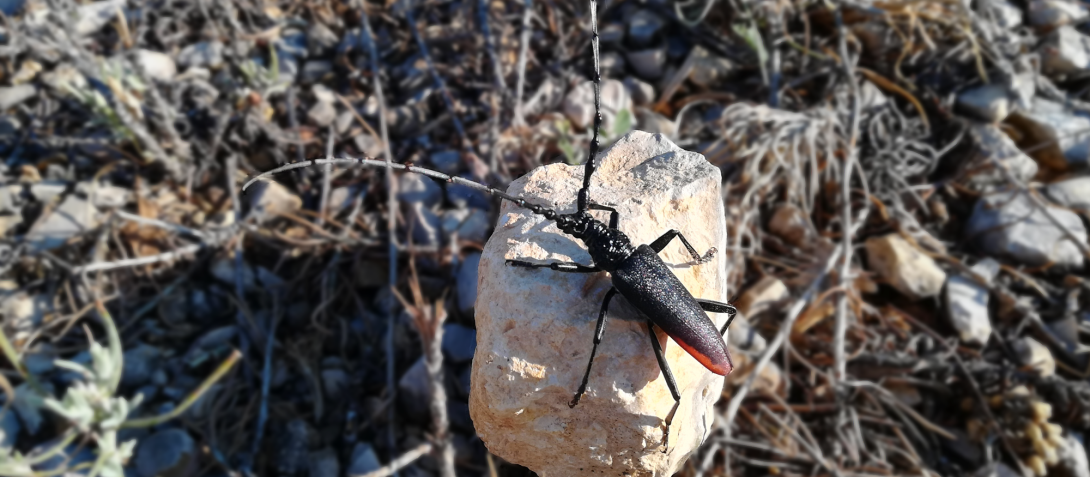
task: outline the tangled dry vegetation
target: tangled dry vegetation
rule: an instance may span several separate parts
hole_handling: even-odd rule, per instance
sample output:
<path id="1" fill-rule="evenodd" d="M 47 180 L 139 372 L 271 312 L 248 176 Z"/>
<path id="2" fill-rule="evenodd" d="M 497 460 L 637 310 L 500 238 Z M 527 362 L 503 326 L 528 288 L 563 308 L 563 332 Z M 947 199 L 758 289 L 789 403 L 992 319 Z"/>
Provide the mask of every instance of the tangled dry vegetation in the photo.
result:
<path id="1" fill-rule="evenodd" d="M 242 197 L 237 189 L 247 175 L 306 158 L 334 155 L 389 157 L 500 186 L 543 162 L 584 160 L 590 117 L 588 8 L 581 2 L 484 1 L 193 0 L 0 0 L 0 146 L 4 160 L 0 201 L 3 412 L 0 416 L 0 475 L 208 475 L 526 475 L 526 470 L 491 457 L 474 433 L 466 403 L 479 253 L 496 220 L 496 203 L 472 191 L 370 169 L 299 169 Z M 722 169 L 730 235 L 731 281 L 742 314 L 729 337 L 738 367 L 724 388 L 716 430 L 681 475 L 1090 475 L 1083 438 L 1090 432 L 1090 365 L 1084 344 L 1090 331 L 1087 222 L 1090 205 L 1090 41 L 1085 4 L 1065 0 L 887 1 L 629 1 L 601 5 L 606 135 L 612 139 L 633 128 L 664 134 Z"/>

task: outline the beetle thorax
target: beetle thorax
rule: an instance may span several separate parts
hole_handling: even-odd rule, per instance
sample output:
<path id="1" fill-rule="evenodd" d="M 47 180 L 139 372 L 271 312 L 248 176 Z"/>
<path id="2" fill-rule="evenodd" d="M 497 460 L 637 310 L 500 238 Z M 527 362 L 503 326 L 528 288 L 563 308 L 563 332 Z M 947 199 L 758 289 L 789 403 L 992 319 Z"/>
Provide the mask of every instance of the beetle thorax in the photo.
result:
<path id="1" fill-rule="evenodd" d="M 595 265 L 605 271 L 613 271 L 635 251 L 629 238 L 621 231 L 609 228 L 602 222 L 596 219 L 586 212 L 575 212 L 577 213 L 560 215 L 555 218 L 558 227 L 565 233 L 571 235 L 584 242 Z"/>

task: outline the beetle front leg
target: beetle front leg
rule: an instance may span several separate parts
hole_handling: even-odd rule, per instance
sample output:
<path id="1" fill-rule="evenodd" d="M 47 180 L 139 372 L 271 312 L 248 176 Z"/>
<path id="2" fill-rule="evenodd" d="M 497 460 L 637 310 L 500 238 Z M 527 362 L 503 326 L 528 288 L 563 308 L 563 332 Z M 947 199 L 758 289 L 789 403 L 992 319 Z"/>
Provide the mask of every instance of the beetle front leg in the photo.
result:
<path id="1" fill-rule="evenodd" d="M 615 209 L 611 207 L 599 204 L 593 203 L 589 205 L 589 209 L 594 210 L 599 210 L 606 211 L 610 212 L 609 227 L 611 229 L 617 229 L 619 224 L 619 212 Z"/>
<path id="2" fill-rule="evenodd" d="M 676 382 L 663 353 L 657 336 L 654 330 L 655 325 L 652 321 L 648 320 L 648 329 L 655 354 L 657 360 L 660 368 L 666 380 L 668 388 L 675 402 L 670 411 L 664 419 L 665 426 L 661 450 L 664 454 L 668 449 L 668 443 L 671 424 L 680 403 L 681 397 Z"/>
<path id="3" fill-rule="evenodd" d="M 710 248 L 702 257 L 678 229 L 671 229 L 653 242 L 649 246 L 657 252 L 661 252 L 675 237 L 679 238 L 693 259 L 698 263 L 707 263 L 718 250 L 714 247 Z"/>
<path id="4" fill-rule="evenodd" d="M 505 260 L 506 265 L 527 268 L 547 268 L 558 271 L 572 273 L 593 273 L 602 270 L 595 266 L 587 266 L 572 262 L 557 262 L 540 264 L 519 260 Z"/>

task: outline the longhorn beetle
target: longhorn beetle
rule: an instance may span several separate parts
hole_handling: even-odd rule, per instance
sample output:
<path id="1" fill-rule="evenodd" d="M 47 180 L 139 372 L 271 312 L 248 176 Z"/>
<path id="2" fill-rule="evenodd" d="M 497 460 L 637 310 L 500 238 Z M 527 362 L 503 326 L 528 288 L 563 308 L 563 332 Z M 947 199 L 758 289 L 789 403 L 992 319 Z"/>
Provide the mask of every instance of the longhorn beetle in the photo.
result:
<path id="1" fill-rule="evenodd" d="M 702 257 L 679 230 L 670 230 L 648 245 L 634 246 L 626 235 L 618 229 L 619 213 L 611 207 L 591 202 L 589 192 L 591 179 L 596 168 L 594 160 L 600 148 L 599 133 L 602 121 L 601 109 L 599 41 L 597 25 L 597 1 L 590 0 L 592 38 L 594 106 L 595 110 L 593 133 L 581 188 L 578 194 L 577 212 L 562 214 L 553 209 L 528 202 L 523 198 L 472 181 L 407 164 L 397 164 L 369 158 L 326 158 L 288 164 L 253 177 L 242 187 L 243 192 L 256 181 L 272 174 L 314 165 L 337 164 L 359 164 L 380 168 L 385 167 L 412 172 L 485 192 L 518 205 L 555 222 L 560 230 L 582 241 L 588 249 L 594 265 L 565 262 L 539 264 L 518 260 L 507 260 L 506 265 L 529 268 L 548 268 L 555 271 L 577 273 L 610 272 L 613 286 L 605 295 L 598 315 L 590 358 L 578 389 L 568 406 L 574 408 L 586 391 L 594 357 L 602 338 L 607 310 L 612 298 L 619 293 L 646 316 L 649 335 L 656 358 L 675 403 L 664 420 L 663 452 L 667 450 L 670 426 L 681 399 L 674 376 L 665 358 L 654 330 L 656 325 L 711 372 L 725 376 L 734 369 L 723 335 L 735 317 L 736 309 L 730 304 L 695 298 L 657 255 L 676 237 L 697 263 L 706 263 L 717 250 L 713 247 Z M 717 329 L 705 311 L 729 314 L 728 320 L 721 329 Z M 610 213 L 608 226 L 594 218 L 589 210 L 602 210 Z"/>

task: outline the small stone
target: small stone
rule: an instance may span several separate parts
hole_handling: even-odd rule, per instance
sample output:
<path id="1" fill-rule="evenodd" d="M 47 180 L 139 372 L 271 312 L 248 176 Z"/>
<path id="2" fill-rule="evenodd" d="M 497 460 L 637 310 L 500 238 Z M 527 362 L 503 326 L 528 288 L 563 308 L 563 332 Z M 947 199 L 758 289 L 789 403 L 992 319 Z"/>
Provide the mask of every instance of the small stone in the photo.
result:
<path id="1" fill-rule="evenodd" d="M 306 60 L 303 66 L 300 76 L 300 81 L 305 84 L 315 83 L 323 80 L 326 76 L 331 74 L 334 70 L 333 62 L 329 60 L 318 59 Z"/>
<path id="2" fill-rule="evenodd" d="M 1080 168 L 1090 164 L 1090 132 L 1090 118 L 1072 112 L 1062 104 L 1037 97 L 1032 100 L 1032 107 L 1027 111 L 1018 111 L 1008 116 L 1007 123 L 1013 126 L 1022 137 L 1020 145 L 1034 148 L 1027 153 L 1037 161 L 1039 167 L 1061 172 L 1071 168 Z"/>
<path id="3" fill-rule="evenodd" d="M 757 333 L 756 329 L 752 327 L 745 315 L 740 313 L 734 320 L 731 325 L 729 335 L 729 342 L 731 349 L 736 349 L 751 355 L 755 355 L 764 351 L 767 346 L 767 342 L 765 338 Z"/>
<path id="4" fill-rule="evenodd" d="M 970 116 L 976 119 L 995 124 L 1006 118 L 1010 111 L 1010 91 L 1002 85 L 994 83 L 975 87 L 962 91 L 957 98 L 957 105 L 962 113 Z"/>
<path id="5" fill-rule="evenodd" d="M 338 135 L 343 135 L 349 132 L 353 125 L 355 125 L 356 117 L 352 111 L 345 111 L 338 114 L 334 122 L 334 128 Z"/>
<path id="6" fill-rule="evenodd" d="M 645 50 L 631 51 L 627 52 L 626 56 L 629 64 L 638 76 L 647 80 L 656 80 L 662 77 L 667 54 L 665 46 Z"/>
<path id="7" fill-rule="evenodd" d="M 457 174 L 461 168 L 461 153 L 456 150 L 444 150 L 435 152 L 429 155 L 429 163 L 438 171 L 447 174 Z"/>
<path id="8" fill-rule="evenodd" d="M 0 87 L 0 111 L 5 111 L 35 96 L 36 92 L 35 86 L 31 84 L 23 84 L 15 86 Z"/>
<path id="9" fill-rule="evenodd" d="M 1051 200 L 1064 207 L 1085 211 L 1090 211 L 1090 176 L 1069 179 L 1051 184 L 1045 188 L 1045 192 Z"/>
<path id="10" fill-rule="evenodd" d="M 962 342 L 970 345 L 983 346 L 987 344 L 992 331 L 988 305 L 989 301 L 989 290 L 970 278 L 952 274 L 948 279 L 946 286 L 946 299 L 947 313 L 953 327 L 958 332 Z M 998 271 L 999 263 L 987 257 L 971 269 L 974 273 L 989 281 L 994 278 Z"/>
<path id="11" fill-rule="evenodd" d="M 1054 359 L 1048 347 L 1034 339 L 1030 337 L 1025 337 L 1011 341 L 1011 345 L 1021 360 L 1024 366 L 1027 366 L 1037 372 L 1040 377 L 1047 377 L 1055 374 L 1056 364 Z"/>
<path id="12" fill-rule="evenodd" d="M 4 319 L 0 324 L 18 339 L 22 339 L 40 325 L 44 315 L 51 310 L 51 302 L 46 295 L 37 295 L 31 296 L 24 292 L 18 292 L 0 298 L 0 314 Z"/>
<path id="13" fill-rule="evenodd" d="M 123 368 L 121 382 L 122 386 L 131 387 L 138 387 L 148 382 L 151 378 L 153 373 L 158 369 L 161 356 L 161 350 L 153 346 L 141 343 L 136 346 L 125 351 L 123 355 Z"/>
<path id="14" fill-rule="evenodd" d="M 1063 444 L 1057 449 L 1059 459 L 1059 463 L 1054 466 L 1053 473 L 1058 477 L 1090 477 L 1090 460 L 1087 456 L 1087 450 L 1083 443 L 1073 435 L 1068 435 L 1064 440 Z"/>
<path id="15" fill-rule="evenodd" d="M 442 342 L 442 349 L 445 355 L 446 359 L 453 363 L 457 364 L 469 362 L 473 357 L 476 346 L 476 331 L 456 323 L 446 323 L 444 327 Z"/>
<path id="16" fill-rule="evenodd" d="M 136 60 L 141 66 L 148 77 L 154 80 L 165 81 L 173 80 L 177 73 L 177 67 L 172 56 L 161 52 L 143 49 L 136 50 Z"/>
<path id="17" fill-rule="evenodd" d="M 328 102 L 318 101 L 307 111 L 307 117 L 313 124 L 324 128 L 332 124 L 337 117 L 337 113 L 336 106 L 332 103 Z"/>
<path id="18" fill-rule="evenodd" d="M 620 77 L 624 75 L 626 68 L 626 62 L 624 58 L 620 53 L 613 51 L 609 51 L 601 54 L 600 63 L 600 73 L 606 77 Z"/>
<path id="19" fill-rule="evenodd" d="M 478 270 L 481 259 L 481 254 L 475 252 L 466 255 L 461 263 L 456 280 L 458 303 L 460 311 L 466 314 L 470 314 L 474 308 L 478 293 Z"/>
<path id="20" fill-rule="evenodd" d="M 602 45 L 611 45 L 619 43 L 624 39 L 625 33 L 625 29 L 622 25 L 615 23 L 608 23 L 600 27 L 599 36 L 599 40 Z"/>
<path id="21" fill-rule="evenodd" d="M 592 127 L 594 116 L 594 98 L 593 83 L 588 81 L 580 84 L 573 88 L 564 99 L 562 108 L 565 115 L 576 128 L 583 130 Z M 603 81 L 601 89 L 603 129 L 609 137 L 608 131 L 613 131 L 615 119 L 621 110 L 628 110 L 631 114 L 632 102 L 623 83 L 616 80 L 608 79 Z"/>
<path id="22" fill-rule="evenodd" d="M 769 231 L 778 236 L 788 243 L 797 246 L 803 246 L 809 242 L 814 234 L 808 218 L 804 212 L 796 206 L 789 204 L 785 204 L 776 208 L 769 223 Z"/>
<path id="23" fill-rule="evenodd" d="M 322 377 L 323 387 L 326 397 L 334 401 L 338 401 L 343 398 L 348 386 L 349 377 L 346 371 L 340 368 L 322 369 Z"/>
<path id="24" fill-rule="evenodd" d="M 1024 183 L 1032 179 L 1038 173 L 1038 166 L 1036 162 L 1017 147 L 1012 139 L 998 127 L 992 124 L 974 124 L 969 128 L 970 136 L 974 149 L 972 155 L 962 164 L 961 171 L 967 187 L 973 190 L 987 193 L 1011 185 L 1003 169 L 1009 171 L 1014 178 Z"/>
<path id="25" fill-rule="evenodd" d="M 693 48 L 692 53 L 694 60 L 692 69 L 689 74 L 689 79 L 695 84 L 704 88 L 712 88 L 718 86 L 725 80 L 729 78 L 737 69 L 733 62 L 727 59 L 711 53 L 701 47 L 698 46 Z"/>
<path id="26" fill-rule="evenodd" d="M 912 299 L 919 299 L 933 297 L 939 294 L 946 279 L 946 274 L 932 259 L 910 244 L 898 234 L 893 233 L 884 236 L 868 239 L 865 245 L 870 268 L 880 277 L 903 294 Z"/>
<path id="27" fill-rule="evenodd" d="M 1080 3 L 1063 0 L 1030 0 L 1028 7 L 1028 24 L 1043 32 L 1055 27 L 1068 25 L 1088 17 L 1087 8 Z"/>
<path id="28" fill-rule="evenodd" d="M 652 103 L 656 100 L 656 96 L 654 86 L 637 78 L 629 76 L 625 78 L 624 83 L 634 104 L 640 106 L 644 106 Z"/>
<path id="29" fill-rule="evenodd" d="M 369 473 L 382 467 L 377 455 L 370 443 L 358 442 L 353 449 L 352 454 L 347 472 L 350 475 L 360 475 Z"/>
<path id="30" fill-rule="evenodd" d="M 1060 27 L 1047 36 L 1040 45 L 1039 51 L 1043 58 L 1042 69 L 1047 75 L 1066 75 L 1080 72 L 1090 67 L 1090 38 L 1069 25 Z"/>
<path id="31" fill-rule="evenodd" d="M 1023 13 L 1021 8 L 1015 5 L 1008 0 L 990 0 L 988 4 L 993 23 L 1000 28 L 1007 29 L 1013 29 L 1023 24 Z"/>
<path id="32" fill-rule="evenodd" d="M 640 126 L 640 130 L 653 134 L 661 134 L 670 138 L 675 138 L 678 136 L 677 123 L 651 110 L 641 107 L 635 108 L 636 117 L 636 121 Z"/>
<path id="33" fill-rule="evenodd" d="M 488 213 L 480 209 L 473 208 L 469 209 L 459 209 L 466 212 L 457 224 L 455 230 L 458 234 L 459 239 L 464 240 L 483 243 L 487 237 L 489 230 L 492 226 L 491 220 Z"/>
<path id="34" fill-rule="evenodd" d="M 224 46 L 221 42 L 215 41 L 209 42 L 198 42 L 183 48 L 177 56 L 177 63 L 183 67 L 196 67 L 217 68 L 223 64 L 223 58 Z"/>
<path id="35" fill-rule="evenodd" d="M 381 142 L 369 133 L 362 133 L 353 137 L 353 143 L 361 155 L 367 157 L 378 157 L 383 151 L 383 147 Z"/>
<path id="36" fill-rule="evenodd" d="M 102 1 L 80 5 L 77 9 L 77 20 L 75 26 L 75 35 L 82 37 L 96 33 L 108 24 L 116 20 L 120 14 L 124 13 L 126 0 L 106 0 Z"/>
<path id="37" fill-rule="evenodd" d="M 429 378 L 423 355 L 402 375 L 398 382 L 399 402 L 408 415 L 423 421 L 430 413 L 429 407 L 431 393 Z"/>
<path id="38" fill-rule="evenodd" d="M 308 459 L 309 465 L 309 477 L 340 477 L 340 463 L 336 451 L 329 446 L 318 451 L 311 452 Z"/>
<path id="39" fill-rule="evenodd" d="M 656 39 L 656 35 L 660 32 L 665 24 L 664 20 L 660 16 L 653 12 L 648 10 L 640 9 L 633 14 L 627 24 L 628 33 L 627 38 L 628 43 L 633 47 L 638 48 L 643 48 L 648 46 Z"/>
<path id="40" fill-rule="evenodd" d="M 277 182 L 264 180 L 254 183 L 248 190 L 245 196 L 250 209 L 249 213 L 262 223 L 278 215 L 293 212 L 302 207 L 302 200 L 293 192 Z"/>
<path id="41" fill-rule="evenodd" d="M 55 93 L 59 97 L 66 97 L 73 91 L 85 91 L 89 86 L 86 78 L 73 65 L 65 63 L 57 66 L 53 70 L 41 75 L 41 81 Z"/>
<path id="42" fill-rule="evenodd" d="M 139 444 L 135 453 L 135 466 L 139 475 L 143 477 L 184 477 L 193 475 L 197 472 L 198 456 L 196 446 L 192 438 L 187 432 L 181 429 L 171 428 L 156 432 L 150 436 L 140 440 Z"/>
<path id="43" fill-rule="evenodd" d="M 1049 264 L 1060 269 L 1082 268 L 1084 260 L 1077 246 L 1066 238 L 1063 231 L 1046 216 L 1043 210 L 1038 209 L 1031 199 L 1021 192 L 1003 192 L 984 196 L 978 201 L 963 233 L 968 237 L 975 237 L 985 253 L 992 256 L 1005 257 L 1029 266 L 1041 266 Z M 1053 206 L 1047 206 L 1054 218 L 1084 244 L 1087 240 L 1087 231 L 1078 215 L 1068 210 Z"/>
<path id="44" fill-rule="evenodd" d="M 335 49 L 340 40 L 337 34 L 333 32 L 330 28 L 320 21 L 312 21 L 308 27 L 306 38 L 310 56 L 321 56 Z"/>
<path id="45" fill-rule="evenodd" d="M 735 304 L 739 312 L 746 317 L 751 318 L 761 313 L 777 303 L 789 297 L 790 293 L 787 287 L 782 281 L 771 275 L 767 275 L 759 280 L 745 291 Z"/>
<path id="46" fill-rule="evenodd" d="M 589 475 L 593 474 L 672 475 L 704 439 L 714 420 L 714 403 L 719 401 L 724 378 L 709 371 L 671 339 L 661 337 L 664 355 L 675 377 L 682 398 L 670 428 L 669 449 L 662 453 L 663 420 L 674 404 L 649 342 L 646 325 L 624 299 L 613 302 L 584 396 L 575 408 L 567 406 L 585 373 L 602 296 L 610 289 L 610 281 L 600 274 L 572 274 L 505 266 L 506 258 L 542 263 L 565 260 L 589 265 L 590 257 L 583 245 L 543 218 L 504 202 L 497 228 L 486 245 L 479 266 L 480 287 L 475 314 L 478 347 L 474 355 L 470 410 L 477 433 L 492 453 L 542 475 Z M 721 196 L 721 172 L 700 155 L 683 150 L 664 137 L 633 130 L 601 154 L 595 179 L 594 200 L 616 207 L 622 218 L 619 225 L 635 245 L 650 243 L 666 230 L 678 228 L 699 251 L 726 243 L 726 225 Z M 507 193 L 529 196 L 562 210 L 572 210 L 582 178 L 582 167 L 559 163 L 540 167 L 512 183 Z M 695 297 L 725 301 L 724 254 L 716 255 L 710 263 L 688 266 L 693 260 L 679 243 L 672 243 L 659 254 Z M 722 325 L 727 317 L 713 314 L 713 323 Z"/>
<path id="47" fill-rule="evenodd" d="M 98 210 L 87 200 L 75 194 L 66 197 L 63 201 L 45 220 L 41 220 L 32 227 L 24 238 L 36 251 L 49 250 L 65 244 L 69 238 L 88 231 L 99 225 L 102 217 Z"/>
<path id="48" fill-rule="evenodd" d="M 759 394 L 783 395 L 785 380 L 784 373 L 776 363 L 769 361 L 754 381 L 750 391 Z M 727 376 L 726 383 L 729 388 L 737 388 L 748 380 L 756 363 L 756 359 L 748 353 L 738 353 L 733 356 L 735 366 L 738 371 Z"/>
<path id="49" fill-rule="evenodd" d="M 0 451 L 7 449 L 11 449 L 15 444 L 22 428 L 14 410 L 9 408 L 5 411 L 0 411 Z M 4 401 L 0 401 L 1 407 Z"/>
<path id="50" fill-rule="evenodd" d="M 437 184 L 435 180 L 419 174 L 402 174 L 398 181 L 398 189 L 397 198 L 401 201 L 413 203 L 419 203 L 427 207 L 433 207 L 439 205 L 442 201 L 443 197 L 442 188 Z"/>

